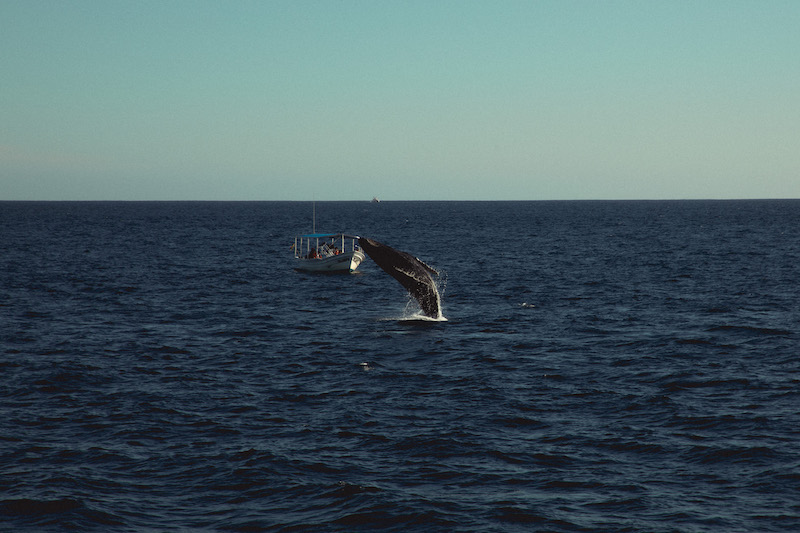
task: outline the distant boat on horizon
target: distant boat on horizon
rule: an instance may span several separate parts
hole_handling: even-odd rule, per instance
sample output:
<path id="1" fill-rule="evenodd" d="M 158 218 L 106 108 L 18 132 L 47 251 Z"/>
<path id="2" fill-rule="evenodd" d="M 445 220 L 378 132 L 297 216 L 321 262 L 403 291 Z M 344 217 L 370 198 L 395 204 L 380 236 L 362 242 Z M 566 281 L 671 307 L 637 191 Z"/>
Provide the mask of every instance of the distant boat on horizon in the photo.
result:
<path id="1" fill-rule="evenodd" d="M 373 197 L 371 201 L 373 203 L 378 203 L 381 201 L 377 198 L 379 197 Z"/>

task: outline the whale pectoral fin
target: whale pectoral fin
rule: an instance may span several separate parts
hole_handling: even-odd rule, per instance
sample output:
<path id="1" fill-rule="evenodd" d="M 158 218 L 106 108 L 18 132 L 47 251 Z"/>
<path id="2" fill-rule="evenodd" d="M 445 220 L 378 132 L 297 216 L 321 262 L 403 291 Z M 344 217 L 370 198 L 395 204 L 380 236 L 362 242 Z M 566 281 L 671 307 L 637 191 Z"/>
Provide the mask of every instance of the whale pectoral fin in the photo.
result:
<path id="1" fill-rule="evenodd" d="M 439 318 L 440 314 L 439 295 L 434 281 L 430 274 L 439 275 L 437 271 L 417 258 L 405 252 L 399 251 L 379 242 L 360 236 L 359 243 L 365 253 L 370 256 L 378 266 L 397 280 L 418 302 L 424 314 L 432 318 Z"/>

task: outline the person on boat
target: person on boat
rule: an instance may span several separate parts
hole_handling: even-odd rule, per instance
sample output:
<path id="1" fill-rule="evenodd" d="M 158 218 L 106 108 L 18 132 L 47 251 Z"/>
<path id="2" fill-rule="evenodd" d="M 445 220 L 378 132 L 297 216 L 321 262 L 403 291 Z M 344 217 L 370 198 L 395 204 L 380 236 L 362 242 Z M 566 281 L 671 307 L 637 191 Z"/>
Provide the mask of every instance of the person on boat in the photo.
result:
<path id="1" fill-rule="evenodd" d="M 318 258 L 318 256 L 316 248 L 312 248 L 308 255 L 309 260 L 310 259 L 314 259 Z"/>

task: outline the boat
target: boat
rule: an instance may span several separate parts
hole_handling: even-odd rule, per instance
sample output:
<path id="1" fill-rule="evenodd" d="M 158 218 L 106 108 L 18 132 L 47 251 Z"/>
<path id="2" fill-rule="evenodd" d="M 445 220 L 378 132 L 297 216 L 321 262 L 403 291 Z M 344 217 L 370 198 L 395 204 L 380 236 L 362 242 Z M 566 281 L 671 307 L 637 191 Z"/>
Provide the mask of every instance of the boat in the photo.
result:
<path id="1" fill-rule="evenodd" d="M 358 237 L 344 234 L 328 233 L 312 233 L 297 236 L 293 245 L 295 261 L 295 269 L 307 272 L 324 272 L 328 273 L 341 272 L 354 272 L 365 258 L 365 255 L 358 244 Z"/>

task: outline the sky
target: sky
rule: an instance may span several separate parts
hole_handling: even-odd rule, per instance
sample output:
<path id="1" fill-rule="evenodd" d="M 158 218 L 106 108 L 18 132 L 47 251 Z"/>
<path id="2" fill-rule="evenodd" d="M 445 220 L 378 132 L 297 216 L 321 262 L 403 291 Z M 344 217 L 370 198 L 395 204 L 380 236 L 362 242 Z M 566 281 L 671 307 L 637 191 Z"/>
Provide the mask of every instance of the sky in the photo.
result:
<path id="1" fill-rule="evenodd" d="M 371 200 L 515 200 L 800 198 L 800 2 L 793 0 L 605 0 L 452 1 L 444 0 L 261 0 L 257 1 L 111 0 L 0 0 L 0 200 Z"/>

